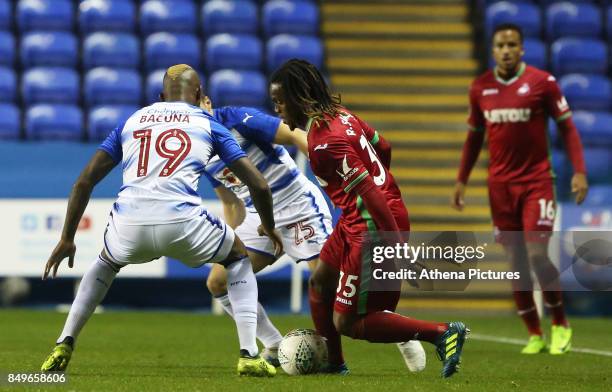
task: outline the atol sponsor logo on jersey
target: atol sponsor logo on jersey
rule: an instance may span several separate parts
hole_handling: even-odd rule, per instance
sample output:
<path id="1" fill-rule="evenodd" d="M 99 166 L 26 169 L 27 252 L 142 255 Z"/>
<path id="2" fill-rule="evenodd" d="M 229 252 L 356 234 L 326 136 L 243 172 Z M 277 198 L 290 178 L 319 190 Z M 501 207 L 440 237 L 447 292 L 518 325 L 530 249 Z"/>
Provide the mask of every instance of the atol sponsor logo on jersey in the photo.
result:
<path id="1" fill-rule="evenodd" d="M 504 108 L 500 109 L 487 110 L 483 112 L 488 122 L 493 123 L 509 123 L 528 122 L 530 121 L 531 109 L 527 108 Z"/>

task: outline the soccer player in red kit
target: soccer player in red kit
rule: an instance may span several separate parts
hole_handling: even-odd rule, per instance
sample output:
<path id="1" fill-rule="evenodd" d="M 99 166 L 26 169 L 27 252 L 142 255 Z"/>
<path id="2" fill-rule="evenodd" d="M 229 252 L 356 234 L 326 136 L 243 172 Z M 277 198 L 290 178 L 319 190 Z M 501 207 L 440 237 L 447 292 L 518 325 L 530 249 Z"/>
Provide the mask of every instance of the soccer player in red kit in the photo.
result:
<path id="1" fill-rule="evenodd" d="M 487 131 L 490 156 L 488 185 L 492 216 L 498 241 L 502 244 L 513 266 L 521 275 L 520 283 L 513 282 L 513 292 L 518 312 L 528 329 L 531 338 L 521 353 L 532 354 L 546 351 L 546 343 L 542 336 L 540 321 L 534 300 L 529 265 L 535 272 L 543 292 L 545 304 L 552 316 L 550 354 L 562 354 L 570 350 L 572 331 L 565 316 L 557 269 L 548 257 L 548 244 L 555 217 L 554 175 L 551 167 L 547 127 L 548 116 L 555 119 L 575 173 L 571 181 L 572 191 L 576 193 L 576 203 L 580 204 L 585 198 L 588 188 L 580 138 L 571 117 L 570 109 L 554 77 L 546 72 L 523 63 L 522 31 L 517 25 L 505 24 L 497 27 L 493 35 L 493 51 L 496 67 L 474 80 L 470 90 L 469 132 L 464 147 L 458 176 L 451 203 L 455 209 L 463 210 L 465 189 L 470 172 L 477 159 Z"/>
<path id="2" fill-rule="evenodd" d="M 448 377 L 456 372 L 463 346 L 468 330 L 462 322 L 436 323 L 417 320 L 394 313 L 400 296 L 399 288 L 394 291 L 374 291 L 369 289 L 372 280 L 371 267 L 371 255 L 364 249 L 366 234 L 373 231 L 392 232 L 396 233 L 409 231 L 409 218 L 398 187 L 389 170 L 391 158 L 391 147 L 378 133 L 340 104 L 339 97 L 332 95 L 321 73 L 309 62 L 294 59 L 283 64 L 271 77 L 270 94 L 277 113 L 292 129 L 299 127 L 308 131 L 308 153 L 313 172 L 334 204 L 342 209 L 342 214 L 332 234 L 323 247 L 318 264 L 312 274 L 309 284 L 309 297 L 313 321 L 318 332 L 327 339 L 330 372 L 343 373 L 347 370 L 342 354 L 339 333 L 357 339 L 381 343 L 397 343 L 418 340 L 427 341 L 436 345 L 438 355 L 443 362 L 442 377 Z"/>

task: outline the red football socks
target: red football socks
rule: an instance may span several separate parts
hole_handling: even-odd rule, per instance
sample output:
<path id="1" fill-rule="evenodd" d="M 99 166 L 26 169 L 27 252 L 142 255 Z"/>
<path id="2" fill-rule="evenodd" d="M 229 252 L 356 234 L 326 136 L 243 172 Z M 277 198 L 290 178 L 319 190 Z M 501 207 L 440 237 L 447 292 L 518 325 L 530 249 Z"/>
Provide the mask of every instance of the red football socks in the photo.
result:
<path id="1" fill-rule="evenodd" d="M 447 330 L 447 325 L 444 323 L 436 323 L 419 320 L 403 316 L 396 313 L 382 311 L 371 313 L 366 315 L 353 324 L 352 331 L 352 337 L 356 339 L 361 339 L 376 343 L 384 343 L 403 342 L 411 340 L 420 340 L 434 343 L 439 336 Z"/>
<path id="2" fill-rule="evenodd" d="M 552 317 L 552 325 L 560 325 L 565 327 L 569 326 L 568 322 L 566 318 L 563 304 L 562 299 L 562 295 L 560 291 L 544 291 L 543 295 L 545 303 L 544 306 L 549 310 Z"/>
<path id="3" fill-rule="evenodd" d="M 325 301 L 324 298 L 311 287 L 309 289 L 309 300 L 311 312 L 311 316 L 316 329 L 321 336 L 325 337 L 328 349 L 328 362 L 332 365 L 340 365 L 344 363 L 340 336 L 335 327 L 333 321 L 333 309 L 334 299 L 332 296 L 331 300 Z"/>
<path id="4" fill-rule="evenodd" d="M 540 325 L 540 321 L 536 306 L 533 297 L 533 291 L 514 291 L 513 294 L 517 309 L 517 312 L 522 319 L 528 330 L 530 335 L 542 335 L 542 331 Z"/>

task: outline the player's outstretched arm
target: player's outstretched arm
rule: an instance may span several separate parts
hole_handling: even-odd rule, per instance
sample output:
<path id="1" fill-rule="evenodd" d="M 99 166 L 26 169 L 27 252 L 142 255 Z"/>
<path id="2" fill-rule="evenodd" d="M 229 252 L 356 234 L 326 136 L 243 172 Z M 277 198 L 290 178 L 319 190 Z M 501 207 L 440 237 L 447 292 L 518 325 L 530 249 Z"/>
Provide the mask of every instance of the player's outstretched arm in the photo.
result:
<path id="1" fill-rule="evenodd" d="M 266 235 L 270 237 L 275 246 L 275 255 L 279 255 L 282 251 L 282 243 L 279 236 L 275 231 L 275 223 L 273 213 L 273 201 L 270 188 L 262 175 L 251 162 L 248 158 L 243 157 L 234 161 L 228 165 L 229 169 L 248 187 L 254 205 L 261 219 L 263 229 Z"/>
<path id="2" fill-rule="evenodd" d="M 81 173 L 73 187 L 69 198 L 66 216 L 60 241 L 56 246 L 46 264 L 43 276 L 43 280 L 47 278 L 50 271 L 53 270 L 52 278 L 55 278 L 60 263 L 67 257 L 69 258 L 69 268 L 73 267 L 75 251 L 74 239 L 77 228 L 82 216 L 89 201 L 92 191 L 97 183 L 103 179 L 114 167 L 117 164 L 109 154 L 102 150 L 98 150 Z"/>
<path id="3" fill-rule="evenodd" d="M 233 229 L 239 226 L 244 220 L 246 215 L 246 211 L 243 202 L 231 191 L 222 185 L 214 188 L 215 192 L 223 204 L 224 214 L 224 218 L 227 224 Z"/>
<path id="4" fill-rule="evenodd" d="M 281 144 L 289 145 L 293 145 L 297 147 L 301 152 L 308 156 L 308 151 L 307 134 L 302 130 L 298 128 L 292 131 L 287 124 L 281 121 L 279 125 L 274 139 L 274 143 Z"/>
<path id="5" fill-rule="evenodd" d="M 451 197 L 451 207 L 459 211 L 463 210 L 465 204 L 464 199 L 465 189 L 471 172 L 478 158 L 484 142 L 484 131 L 473 130 L 468 132 L 467 138 L 463 148 L 459 171 L 456 184 Z"/>

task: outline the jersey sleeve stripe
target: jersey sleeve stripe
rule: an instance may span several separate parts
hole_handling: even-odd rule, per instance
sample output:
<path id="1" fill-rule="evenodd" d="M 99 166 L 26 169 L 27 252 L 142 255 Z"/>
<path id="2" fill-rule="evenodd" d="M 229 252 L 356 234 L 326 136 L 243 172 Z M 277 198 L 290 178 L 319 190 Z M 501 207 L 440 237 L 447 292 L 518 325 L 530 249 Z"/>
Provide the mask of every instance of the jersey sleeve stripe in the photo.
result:
<path id="1" fill-rule="evenodd" d="M 560 116 L 555 120 L 557 123 L 565 120 L 572 116 L 572 113 L 573 112 L 569 111 Z"/>
<path id="2" fill-rule="evenodd" d="M 344 188 L 345 192 L 348 193 L 357 185 L 369 174 L 367 170 L 362 173 L 349 184 Z"/>
<path id="3" fill-rule="evenodd" d="M 375 145 L 379 142 L 379 135 L 377 131 L 375 131 L 374 135 L 370 141 L 370 144 L 374 146 Z"/>

